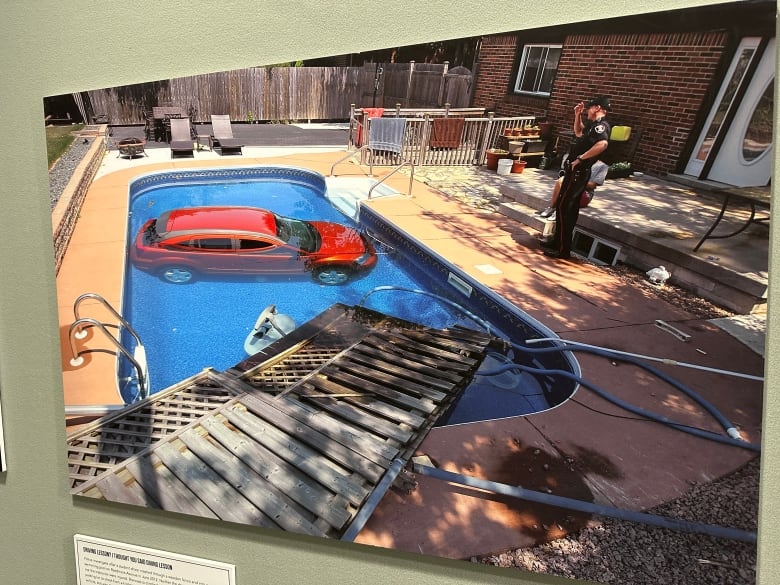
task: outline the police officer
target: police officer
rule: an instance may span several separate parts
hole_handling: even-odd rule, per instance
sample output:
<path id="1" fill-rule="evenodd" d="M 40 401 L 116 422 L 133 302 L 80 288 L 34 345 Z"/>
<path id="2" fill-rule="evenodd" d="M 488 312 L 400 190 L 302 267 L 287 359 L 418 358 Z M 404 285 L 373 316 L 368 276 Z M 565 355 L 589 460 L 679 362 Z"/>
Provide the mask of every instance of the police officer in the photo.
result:
<path id="1" fill-rule="evenodd" d="M 591 174 L 591 168 L 608 146 L 611 127 L 605 118 L 611 107 L 609 99 L 605 96 L 597 96 L 586 103 L 580 102 L 575 106 L 573 128 L 575 137 L 570 147 L 567 161 L 564 166 L 564 173 L 559 195 L 556 202 L 556 233 L 551 245 L 545 249 L 545 255 L 555 258 L 565 259 L 570 257 L 572 239 L 579 213 L 581 193 L 585 188 Z"/>

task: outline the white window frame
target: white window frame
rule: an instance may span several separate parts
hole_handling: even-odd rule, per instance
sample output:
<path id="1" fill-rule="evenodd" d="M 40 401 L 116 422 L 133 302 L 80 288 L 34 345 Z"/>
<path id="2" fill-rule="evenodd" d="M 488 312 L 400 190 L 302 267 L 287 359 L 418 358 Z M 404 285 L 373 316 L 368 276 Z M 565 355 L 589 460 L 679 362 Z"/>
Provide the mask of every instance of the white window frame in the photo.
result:
<path id="1" fill-rule="evenodd" d="M 534 44 L 528 44 L 524 46 L 520 65 L 518 71 L 514 88 L 514 92 L 520 94 L 541 96 L 550 97 L 550 91 L 540 91 L 539 85 L 541 81 L 542 75 L 545 70 L 544 66 L 540 67 L 533 82 L 533 91 L 525 90 L 520 89 L 523 81 L 526 75 L 526 70 L 529 56 L 532 50 L 541 48 L 545 49 L 543 59 L 546 62 L 551 49 L 555 49 L 562 50 L 563 44 L 545 43 L 538 43 Z M 559 61 L 555 67 L 556 72 L 558 67 Z"/>

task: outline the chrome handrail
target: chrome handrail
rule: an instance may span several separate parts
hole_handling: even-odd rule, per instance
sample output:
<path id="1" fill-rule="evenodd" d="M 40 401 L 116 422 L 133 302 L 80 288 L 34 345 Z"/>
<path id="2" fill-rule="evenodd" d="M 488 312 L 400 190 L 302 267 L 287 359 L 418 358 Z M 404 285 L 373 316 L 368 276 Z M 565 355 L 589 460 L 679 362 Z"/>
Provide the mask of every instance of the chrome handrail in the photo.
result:
<path id="1" fill-rule="evenodd" d="M 401 164 L 388 173 L 373 185 L 369 190 L 367 195 L 367 199 L 371 199 L 372 192 L 375 188 L 386 180 L 391 176 L 402 169 L 404 166 L 409 165 L 411 169 L 410 175 L 409 186 L 407 196 L 411 198 L 412 196 L 412 188 L 414 176 L 414 164 L 410 161 L 403 161 Z"/>
<path id="2" fill-rule="evenodd" d="M 89 350 L 78 351 L 76 347 L 74 331 L 80 331 L 83 324 L 88 324 L 96 327 L 102 331 L 106 336 L 136 369 L 141 397 L 144 398 L 148 395 L 148 389 L 146 386 L 146 377 L 143 369 L 139 363 L 119 341 L 114 335 L 110 333 L 104 324 L 97 320 L 92 318 L 85 317 L 76 320 L 71 325 L 69 329 L 69 340 L 71 352 L 73 356 L 70 363 L 75 367 L 81 365 L 82 361 L 81 354 Z"/>
<path id="3" fill-rule="evenodd" d="M 122 317 L 104 297 L 96 293 L 84 293 L 77 298 L 74 302 L 73 309 L 75 321 L 79 321 L 82 320 L 78 310 L 80 305 L 84 300 L 91 299 L 99 301 L 127 330 L 135 339 L 138 345 L 141 345 L 140 337 L 127 321 Z"/>

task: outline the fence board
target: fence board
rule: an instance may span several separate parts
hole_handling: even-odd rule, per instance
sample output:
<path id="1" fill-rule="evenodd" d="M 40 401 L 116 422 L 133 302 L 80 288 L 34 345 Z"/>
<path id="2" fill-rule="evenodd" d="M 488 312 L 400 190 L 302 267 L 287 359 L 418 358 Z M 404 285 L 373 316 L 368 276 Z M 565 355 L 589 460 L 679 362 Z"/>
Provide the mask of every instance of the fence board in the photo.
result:
<path id="1" fill-rule="evenodd" d="M 351 104 L 367 107 L 373 106 L 376 64 L 371 63 L 360 67 L 258 67 L 198 75 L 84 92 L 88 116 L 106 115 L 111 125 L 144 124 L 144 112 L 157 105 L 176 105 L 187 111 L 195 123 L 208 123 L 212 114 L 229 114 L 232 120 L 240 122 L 248 121 L 248 114 L 258 121 L 319 120 L 348 120 Z M 471 75 L 448 75 L 446 64 L 392 63 L 382 64 L 383 72 L 377 91 L 376 106 L 389 108 L 401 104 L 405 107 L 441 107 L 445 101 L 455 108 L 469 106 Z"/>

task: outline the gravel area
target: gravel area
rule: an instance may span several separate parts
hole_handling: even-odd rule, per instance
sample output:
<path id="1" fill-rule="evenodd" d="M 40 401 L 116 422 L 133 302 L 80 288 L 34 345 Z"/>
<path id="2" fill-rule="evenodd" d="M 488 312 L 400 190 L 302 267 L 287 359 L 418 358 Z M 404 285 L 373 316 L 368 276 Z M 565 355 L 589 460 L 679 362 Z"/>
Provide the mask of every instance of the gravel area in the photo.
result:
<path id="1" fill-rule="evenodd" d="M 70 147 L 54 164 L 49 172 L 49 188 L 51 204 L 53 210 L 76 168 L 87 153 L 94 139 L 77 137 Z"/>
<path id="2" fill-rule="evenodd" d="M 684 583 L 707 584 L 755 585 L 757 553 L 756 545 L 695 533 L 689 533 L 611 519 L 605 519 L 577 533 L 536 547 L 497 553 L 473 560 L 480 563 L 603 583 L 625 585 L 679 585 Z M 685 496 L 648 511 L 653 514 L 713 525 L 756 531 L 758 522 L 759 458 L 755 458 L 735 473 L 712 483 L 694 486 Z"/>

